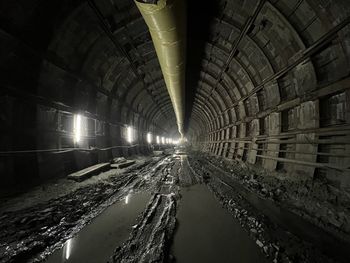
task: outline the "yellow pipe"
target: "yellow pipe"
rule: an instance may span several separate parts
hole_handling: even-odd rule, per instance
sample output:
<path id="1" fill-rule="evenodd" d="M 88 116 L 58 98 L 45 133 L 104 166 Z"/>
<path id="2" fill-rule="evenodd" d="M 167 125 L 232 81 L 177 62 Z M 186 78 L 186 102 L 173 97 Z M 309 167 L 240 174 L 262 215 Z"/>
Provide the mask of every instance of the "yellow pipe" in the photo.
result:
<path id="1" fill-rule="evenodd" d="M 186 42 L 186 12 L 184 0 L 134 0 L 143 17 L 149 29 L 155 48 L 167 88 L 173 106 L 177 121 L 178 129 L 183 138 L 184 133 L 183 126 L 184 126 L 185 100 L 185 76 Z"/>

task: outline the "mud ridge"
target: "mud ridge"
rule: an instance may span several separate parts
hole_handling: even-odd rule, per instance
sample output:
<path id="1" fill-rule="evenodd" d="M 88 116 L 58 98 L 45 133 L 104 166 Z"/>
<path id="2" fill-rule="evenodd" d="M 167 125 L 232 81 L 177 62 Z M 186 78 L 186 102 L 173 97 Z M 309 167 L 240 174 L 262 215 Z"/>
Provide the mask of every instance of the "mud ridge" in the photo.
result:
<path id="1" fill-rule="evenodd" d="M 112 258 L 112 262 L 116 263 L 133 262 L 165 262 L 168 256 L 167 254 L 169 243 L 173 235 L 176 221 L 175 217 L 176 213 L 176 202 L 174 194 L 155 194 L 149 203 L 139 222 L 132 231 L 128 240 L 121 246 L 117 248 Z"/>

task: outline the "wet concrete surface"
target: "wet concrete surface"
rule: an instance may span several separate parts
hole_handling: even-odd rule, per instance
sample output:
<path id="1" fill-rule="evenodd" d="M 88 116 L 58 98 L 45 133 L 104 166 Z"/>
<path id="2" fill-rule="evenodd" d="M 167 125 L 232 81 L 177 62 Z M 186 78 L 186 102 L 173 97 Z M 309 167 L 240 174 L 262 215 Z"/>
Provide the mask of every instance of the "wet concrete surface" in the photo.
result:
<path id="1" fill-rule="evenodd" d="M 177 262 L 181 263 L 192 262 L 199 262 L 203 263 L 210 262 L 266 262 L 264 256 L 253 241 L 241 227 L 237 221 L 224 209 L 220 205 L 205 185 L 201 184 L 181 189 L 182 196 L 177 215 L 178 228 L 175 234 L 171 253 L 175 256 Z"/>
<path id="2" fill-rule="evenodd" d="M 112 205 L 97 217 L 88 225 L 83 228 L 76 236 L 66 241 L 64 247 L 54 252 L 45 262 L 50 263 L 77 262 L 92 263 L 107 262 L 112 254 L 116 246 L 120 245 L 127 239 L 132 228 L 136 223 L 138 215 L 144 210 L 150 198 L 150 194 L 143 192 L 139 193 L 130 193 L 122 200 Z"/>

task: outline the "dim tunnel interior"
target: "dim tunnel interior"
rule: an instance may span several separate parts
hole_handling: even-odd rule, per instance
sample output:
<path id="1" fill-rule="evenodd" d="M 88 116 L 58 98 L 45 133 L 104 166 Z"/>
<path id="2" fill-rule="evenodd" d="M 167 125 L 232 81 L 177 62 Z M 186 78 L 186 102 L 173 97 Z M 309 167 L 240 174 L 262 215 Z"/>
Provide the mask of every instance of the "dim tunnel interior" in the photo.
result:
<path id="1" fill-rule="evenodd" d="M 135 2 L 128 0 L 0 0 L 0 229 L 0 262 L 107 262 L 244 262 L 350 262 L 350 158 L 350 2 L 346 0 L 232 0 L 202 1 L 167 0 L 136 0 L 148 5 L 185 3 L 185 8 L 180 15 L 186 19 L 185 57 L 183 79 L 184 140 L 181 140 L 174 100 L 170 95 L 149 29 Z M 61 260 L 78 240 L 88 239 L 104 231 L 109 235 L 104 246 L 89 248 L 91 242 L 82 241 L 80 251 L 98 251 L 93 257 L 80 254 Z M 118 225 L 118 231 L 110 232 L 114 224 Z"/>

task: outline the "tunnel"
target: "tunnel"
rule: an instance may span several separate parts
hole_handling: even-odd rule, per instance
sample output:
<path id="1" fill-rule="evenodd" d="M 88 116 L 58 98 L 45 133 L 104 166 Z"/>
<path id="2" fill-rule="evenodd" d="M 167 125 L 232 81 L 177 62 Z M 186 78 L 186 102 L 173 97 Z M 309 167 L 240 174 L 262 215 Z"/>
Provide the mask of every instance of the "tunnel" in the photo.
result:
<path id="1" fill-rule="evenodd" d="M 350 262 L 350 0 L 218 0 L 214 1 L 152 0 L 0 0 L 0 262 L 76 262 L 81 263 L 120 262 L 239 263 L 282 262 Z"/>

